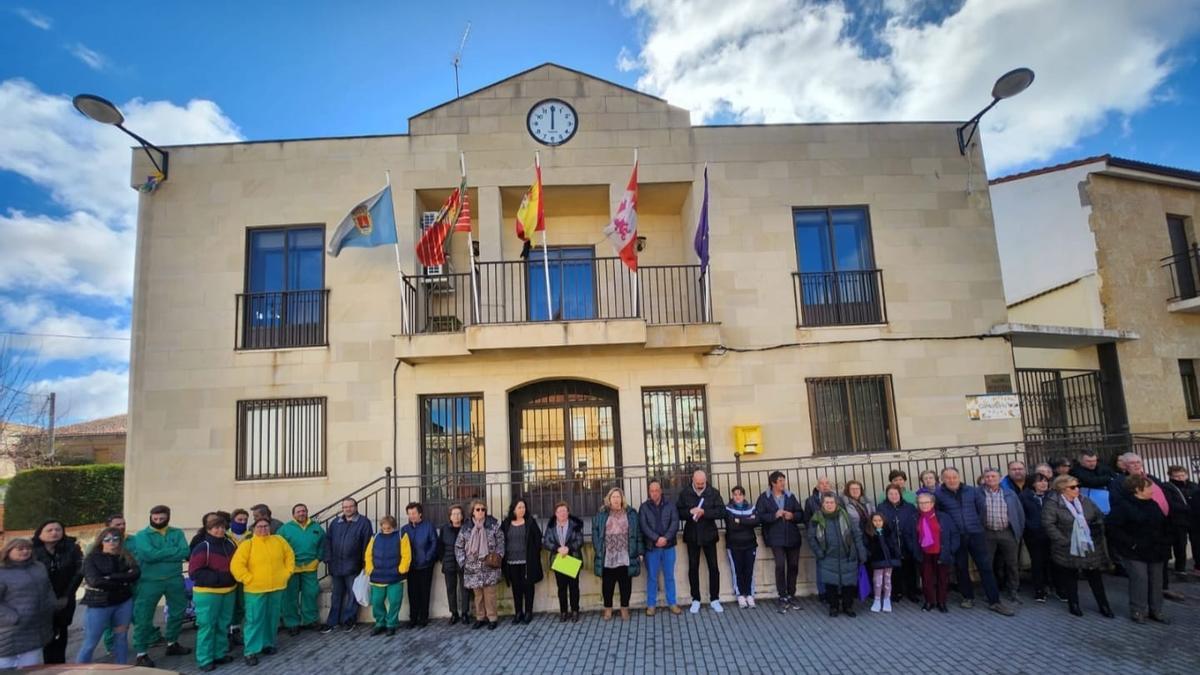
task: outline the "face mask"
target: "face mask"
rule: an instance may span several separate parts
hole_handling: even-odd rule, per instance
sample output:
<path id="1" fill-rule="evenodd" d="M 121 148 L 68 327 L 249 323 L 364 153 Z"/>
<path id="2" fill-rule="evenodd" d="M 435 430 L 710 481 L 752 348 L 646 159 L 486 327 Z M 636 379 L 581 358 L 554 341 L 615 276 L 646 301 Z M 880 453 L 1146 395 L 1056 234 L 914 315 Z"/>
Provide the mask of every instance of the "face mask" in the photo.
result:
<path id="1" fill-rule="evenodd" d="M 155 524 L 153 520 L 150 521 L 150 525 L 153 529 L 162 530 L 167 528 L 170 521 L 169 515 L 161 524 Z"/>
<path id="2" fill-rule="evenodd" d="M 244 534 L 247 528 L 247 523 L 241 523 L 236 521 L 231 524 L 230 528 L 232 532 L 240 536 L 240 535 Z"/>

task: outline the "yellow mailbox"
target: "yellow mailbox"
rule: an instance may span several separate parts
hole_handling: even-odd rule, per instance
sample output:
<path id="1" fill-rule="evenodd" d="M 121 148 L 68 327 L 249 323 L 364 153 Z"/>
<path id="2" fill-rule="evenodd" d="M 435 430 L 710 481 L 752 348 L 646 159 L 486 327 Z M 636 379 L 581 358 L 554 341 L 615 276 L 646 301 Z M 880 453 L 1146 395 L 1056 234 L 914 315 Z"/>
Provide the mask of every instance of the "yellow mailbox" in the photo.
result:
<path id="1" fill-rule="evenodd" d="M 763 453 L 761 425 L 743 425 L 734 427 L 734 451 L 736 456 L 749 455 L 755 455 Z"/>

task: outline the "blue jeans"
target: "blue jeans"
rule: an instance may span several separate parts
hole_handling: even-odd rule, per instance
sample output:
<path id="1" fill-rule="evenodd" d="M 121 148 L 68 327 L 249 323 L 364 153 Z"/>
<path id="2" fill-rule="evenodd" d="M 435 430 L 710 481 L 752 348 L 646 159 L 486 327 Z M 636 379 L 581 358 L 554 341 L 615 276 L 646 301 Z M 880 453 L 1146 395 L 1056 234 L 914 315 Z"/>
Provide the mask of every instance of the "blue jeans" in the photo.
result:
<path id="1" fill-rule="evenodd" d="M 676 545 L 669 545 L 663 548 L 652 547 L 646 550 L 645 557 L 648 573 L 647 581 L 646 604 L 648 608 L 656 607 L 657 601 L 658 576 L 661 569 L 664 579 L 664 588 L 668 607 L 677 604 L 675 577 L 676 553 Z"/>
<path id="2" fill-rule="evenodd" d="M 326 624 L 332 626 L 336 626 L 340 624 L 353 624 L 357 622 L 359 606 L 353 591 L 353 585 L 358 575 L 358 571 L 350 575 L 331 575 L 331 591 L 330 608 Z"/>
<path id="3" fill-rule="evenodd" d="M 98 645 L 106 629 L 123 627 L 127 629 L 119 632 L 113 631 L 114 645 L 113 651 L 115 663 L 124 664 L 128 663 L 128 627 L 132 621 L 133 607 L 133 600 L 129 599 L 118 605 L 106 607 L 88 607 L 84 617 L 85 631 L 84 640 L 77 657 L 77 663 L 91 663 L 94 651 Z"/>
<path id="4" fill-rule="evenodd" d="M 984 532 L 963 534 L 961 547 L 955 552 L 956 574 L 959 590 L 965 600 L 974 600 L 974 594 L 973 583 L 969 575 L 968 553 L 975 563 L 989 604 L 998 603 L 1000 599 L 998 586 L 993 573 Z"/>

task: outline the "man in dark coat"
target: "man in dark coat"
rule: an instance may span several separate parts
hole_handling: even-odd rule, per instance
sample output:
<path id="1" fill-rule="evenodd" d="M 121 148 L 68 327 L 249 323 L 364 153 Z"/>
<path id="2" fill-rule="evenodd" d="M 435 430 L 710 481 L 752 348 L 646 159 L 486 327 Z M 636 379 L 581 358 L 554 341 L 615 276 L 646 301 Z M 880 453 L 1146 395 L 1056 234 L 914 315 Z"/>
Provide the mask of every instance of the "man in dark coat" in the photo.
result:
<path id="1" fill-rule="evenodd" d="M 657 608 L 657 590 L 659 573 L 662 573 L 668 609 L 674 614 L 682 613 L 677 604 L 674 572 L 675 566 L 677 541 L 680 519 L 676 507 L 663 493 L 661 481 L 653 478 L 648 485 L 648 498 L 641 506 L 639 513 L 639 528 L 644 539 L 644 556 L 647 568 L 646 614 L 653 617 Z"/>
<path id="2" fill-rule="evenodd" d="M 356 626 L 359 606 L 353 592 L 353 584 L 365 565 L 364 558 L 366 549 L 373 535 L 373 528 L 369 520 L 357 512 L 357 500 L 347 497 L 342 503 L 342 514 L 329 523 L 325 544 L 325 560 L 331 581 L 331 604 L 326 623 L 321 633 L 331 633 L 337 625 L 342 625 L 348 631 L 352 631 Z"/>
<path id="3" fill-rule="evenodd" d="M 719 537 L 716 523 L 725 518 L 725 505 L 718 491 L 707 484 L 707 474 L 702 470 L 696 470 L 693 474 L 691 484 L 682 490 L 677 501 L 677 510 L 680 520 L 685 521 L 683 538 L 688 550 L 689 582 L 692 599 L 690 613 L 699 613 L 700 607 L 699 556 L 703 552 L 708 570 L 710 606 L 716 613 L 724 612 L 719 600 L 720 584 L 716 547 Z"/>
<path id="4" fill-rule="evenodd" d="M 942 483 L 935 492 L 937 510 L 949 515 L 961 537 L 960 548 L 955 552 L 956 570 L 959 590 L 963 597 L 962 608 L 968 609 L 974 606 L 974 591 L 969 571 L 968 554 L 975 562 L 991 610 L 1006 616 L 1013 616 L 1013 611 L 1001 602 L 998 586 L 993 572 L 985 536 L 986 502 L 984 494 L 974 487 L 963 484 L 958 470 L 952 466 L 942 470 Z"/>

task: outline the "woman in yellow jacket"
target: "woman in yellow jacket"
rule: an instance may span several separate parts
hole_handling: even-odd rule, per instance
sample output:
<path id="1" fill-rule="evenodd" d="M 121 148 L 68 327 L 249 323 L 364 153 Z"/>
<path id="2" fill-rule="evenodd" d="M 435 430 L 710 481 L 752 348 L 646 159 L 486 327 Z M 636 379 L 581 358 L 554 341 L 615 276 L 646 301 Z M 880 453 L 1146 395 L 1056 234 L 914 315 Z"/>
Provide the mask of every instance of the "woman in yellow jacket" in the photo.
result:
<path id="1" fill-rule="evenodd" d="M 244 627 L 245 645 L 244 652 L 247 665 L 258 665 L 258 654 L 270 655 L 276 653 L 275 640 L 280 619 L 282 595 L 295 566 L 294 552 L 282 537 L 270 533 L 271 524 L 269 519 L 261 518 L 254 523 L 252 536 L 239 545 L 231 565 L 231 570 L 236 580 L 243 584 L 245 608 Z"/>
<path id="2" fill-rule="evenodd" d="M 394 636 L 398 625 L 398 616 L 403 598 L 403 581 L 409 570 L 412 558 L 410 541 L 407 535 L 396 530 L 397 522 L 393 516 L 387 515 L 379 520 L 380 531 L 371 538 L 364 555 L 365 569 L 371 588 L 370 598 L 375 625 L 372 635 L 377 636 L 386 632 L 390 636 Z"/>

